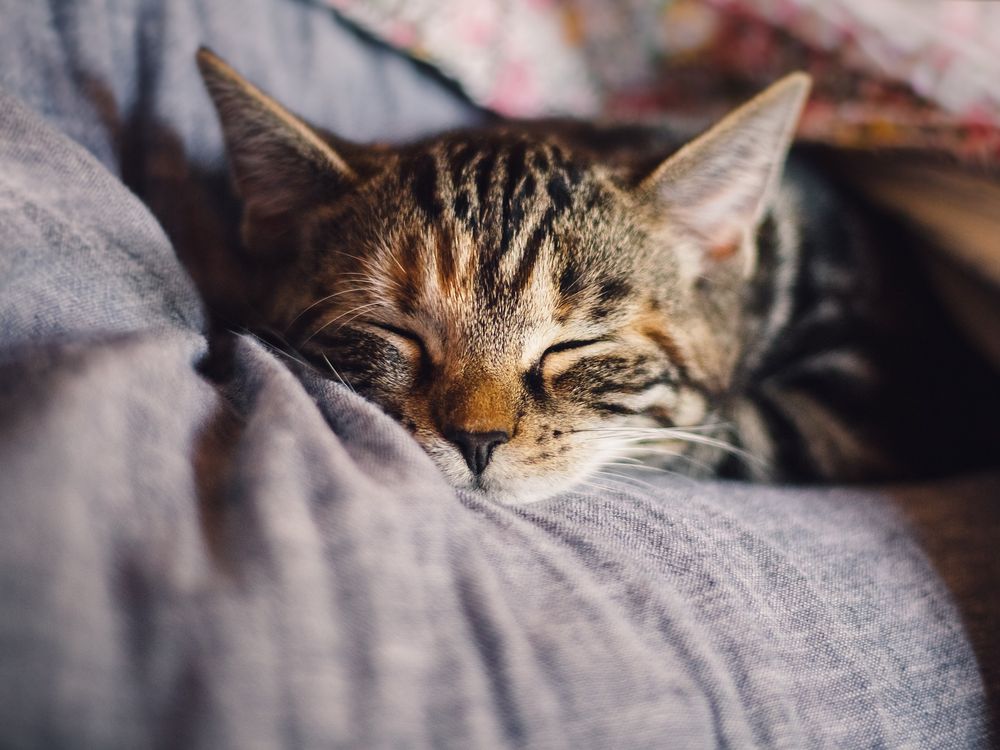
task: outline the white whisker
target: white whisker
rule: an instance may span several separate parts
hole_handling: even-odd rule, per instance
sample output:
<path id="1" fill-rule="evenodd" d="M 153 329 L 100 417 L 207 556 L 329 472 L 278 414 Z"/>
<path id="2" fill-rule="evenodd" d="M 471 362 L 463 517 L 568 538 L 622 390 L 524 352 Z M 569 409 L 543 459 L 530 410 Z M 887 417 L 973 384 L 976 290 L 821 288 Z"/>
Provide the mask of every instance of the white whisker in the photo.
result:
<path id="1" fill-rule="evenodd" d="M 240 331 L 232 331 L 235 333 L 246 335 L 254 339 L 267 350 L 272 353 L 291 360 L 308 369 L 321 373 L 319 369 L 306 360 L 288 351 L 275 346 L 262 338 L 258 335 L 247 329 L 243 329 Z"/>
<path id="2" fill-rule="evenodd" d="M 373 292 L 376 289 L 369 289 L 361 287 L 357 287 L 344 290 L 328 295 L 317 300 L 300 311 L 289 323 L 285 330 L 286 333 L 302 315 L 319 305 L 327 301 L 346 294 L 357 293 L 365 291 Z"/>
<path id="3" fill-rule="evenodd" d="M 600 434 L 624 443 L 652 443 L 670 440 L 687 443 L 705 445 L 736 455 L 753 462 L 760 462 L 760 459 L 742 448 L 724 440 L 694 432 L 687 428 L 640 428 L 597 428 L 586 431 Z"/>
<path id="4" fill-rule="evenodd" d="M 662 489 L 650 483 L 636 477 L 605 470 L 600 470 L 595 474 L 611 479 L 616 479 L 634 484 L 636 486 L 651 490 L 658 491 Z"/>
<path id="5" fill-rule="evenodd" d="M 322 353 L 321 356 L 333 373 L 342 384 L 356 394 L 357 392 L 354 388 L 335 368 L 327 357 L 325 353 Z"/>
<path id="6" fill-rule="evenodd" d="M 383 305 L 382 301 L 378 300 L 351 309 L 325 323 L 303 340 L 303 344 L 307 343 L 322 331 L 334 323 L 350 315 L 353 316 L 345 323 L 341 324 L 338 329 L 343 327 L 368 310 Z"/>
<path id="7" fill-rule="evenodd" d="M 682 460 L 699 469 L 707 475 L 712 474 L 714 470 L 711 464 L 697 459 L 683 452 L 667 450 L 657 450 L 654 446 L 648 449 L 638 448 L 630 448 L 630 450 L 636 450 L 645 454 L 652 454 L 657 455 L 671 459 Z"/>
<path id="8" fill-rule="evenodd" d="M 598 490 L 602 492 L 613 492 L 621 489 L 613 486 L 607 486 L 594 482 L 590 479 L 586 479 L 584 480 L 579 480 L 573 484 L 573 488 L 581 487 L 585 487 Z"/>

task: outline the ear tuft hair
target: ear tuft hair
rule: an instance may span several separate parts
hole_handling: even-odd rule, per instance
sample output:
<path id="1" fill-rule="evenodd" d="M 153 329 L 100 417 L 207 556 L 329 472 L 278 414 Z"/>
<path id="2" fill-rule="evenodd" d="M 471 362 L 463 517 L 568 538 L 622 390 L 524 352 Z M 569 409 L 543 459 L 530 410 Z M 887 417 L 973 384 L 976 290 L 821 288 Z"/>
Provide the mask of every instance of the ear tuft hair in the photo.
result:
<path id="1" fill-rule="evenodd" d="M 210 50 L 204 47 L 197 52 L 197 64 L 221 122 L 231 169 L 239 196 L 244 202 L 248 219 L 265 221 L 277 218 L 316 200 L 325 192 L 343 187 L 356 177 L 352 168 L 331 144 L 314 129 L 250 83 Z"/>
<path id="2" fill-rule="evenodd" d="M 652 198 L 658 210 L 693 236 L 704 251 L 702 263 L 706 266 L 741 255 L 745 269 L 752 266 L 750 233 L 756 229 L 775 195 L 795 129 L 810 88 L 811 80 L 807 74 L 799 72 L 786 76 L 661 163 L 638 184 L 640 193 Z"/>

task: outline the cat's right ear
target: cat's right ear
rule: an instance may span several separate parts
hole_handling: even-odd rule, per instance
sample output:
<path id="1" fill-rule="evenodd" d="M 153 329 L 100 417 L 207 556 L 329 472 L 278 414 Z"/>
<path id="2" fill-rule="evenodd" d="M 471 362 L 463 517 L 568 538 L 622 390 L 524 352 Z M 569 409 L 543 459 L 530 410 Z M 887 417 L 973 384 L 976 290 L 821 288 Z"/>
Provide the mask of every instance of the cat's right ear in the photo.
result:
<path id="1" fill-rule="evenodd" d="M 333 145 L 310 126 L 246 80 L 224 61 L 204 46 L 197 53 L 198 66 L 221 122 L 228 156 L 237 191 L 244 204 L 246 226 L 275 222 L 348 185 L 356 179 L 355 172 Z"/>
<path id="2" fill-rule="evenodd" d="M 775 197 L 796 126 L 810 89 L 810 77 L 803 73 L 793 73 L 777 82 L 661 163 L 639 185 L 639 192 L 649 200 L 658 212 L 694 239 L 698 249 L 691 265 L 699 276 L 708 275 L 714 268 L 740 266 L 746 276 L 755 264 L 753 234 Z"/>

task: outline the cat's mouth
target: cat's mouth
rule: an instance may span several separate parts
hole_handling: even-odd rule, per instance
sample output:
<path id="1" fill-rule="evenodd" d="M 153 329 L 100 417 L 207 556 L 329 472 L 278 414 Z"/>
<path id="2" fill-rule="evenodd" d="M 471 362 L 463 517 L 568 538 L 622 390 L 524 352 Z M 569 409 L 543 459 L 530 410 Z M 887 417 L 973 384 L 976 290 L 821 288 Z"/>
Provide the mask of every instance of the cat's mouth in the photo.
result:
<path id="1" fill-rule="evenodd" d="M 570 490 L 587 475 L 577 476 L 577 473 L 569 473 L 559 467 L 532 467 L 507 457 L 477 476 L 465 471 L 465 476 L 459 479 L 454 476 L 454 465 L 449 469 L 439 464 L 451 484 L 458 489 L 490 501 L 506 505 L 520 505 L 541 501 Z"/>
<path id="2" fill-rule="evenodd" d="M 494 500 L 508 503 L 521 502 L 517 497 L 516 487 L 506 487 L 504 482 L 495 476 L 495 469 L 492 473 L 489 467 L 485 472 L 478 474 L 466 471 L 466 477 L 457 481 L 452 480 L 452 484 L 457 488 Z M 506 496 L 506 500 L 502 499 Z"/>
<path id="3" fill-rule="evenodd" d="M 451 485 L 457 489 L 491 501 L 503 504 L 520 504 L 542 500 L 566 488 L 569 483 L 562 480 L 556 472 L 532 470 L 509 455 L 497 456 L 480 474 L 470 470 L 460 455 L 439 442 L 422 446 Z"/>
<path id="4" fill-rule="evenodd" d="M 477 478 L 466 485 L 458 488 L 479 498 L 504 505 L 520 505 L 542 501 L 558 493 L 566 488 L 557 482 L 553 482 L 548 490 L 535 488 L 529 489 L 522 487 L 504 487 L 481 478 Z"/>
<path id="5" fill-rule="evenodd" d="M 535 431 L 529 434 L 530 440 L 520 439 L 498 446 L 493 452 L 487 465 L 477 472 L 459 448 L 436 431 L 422 430 L 414 433 L 414 437 L 438 468 L 452 487 L 480 498 L 506 505 L 534 503 L 568 491 L 585 481 L 615 454 L 603 449 L 594 440 L 584 440 L 582 444 L 571 439 L 568 430 L 561 435 L 562 440 L 541 443 Z M 539 444 L 541 450 L 534 451 L 535 443 Z"/>
<path id="6" fill-rule="evenodd" d="M 517 462 L 510 455 L 496 458 L 485 470 L 478 474 L 463 465 L 459 465 L 462 461 L 449 461 L 447 466 L 439 465 L 453 486 L 482 498 L 503 504 L 520 504 L 537 501 L 556 493 L 563 487 L 555 477 L 544 472 L 528 472 L 526 466 L 516 466 Z M 548 491 L 539 492 L 537 487 L 531 487 L 541 479 L 549 487 Z"/>

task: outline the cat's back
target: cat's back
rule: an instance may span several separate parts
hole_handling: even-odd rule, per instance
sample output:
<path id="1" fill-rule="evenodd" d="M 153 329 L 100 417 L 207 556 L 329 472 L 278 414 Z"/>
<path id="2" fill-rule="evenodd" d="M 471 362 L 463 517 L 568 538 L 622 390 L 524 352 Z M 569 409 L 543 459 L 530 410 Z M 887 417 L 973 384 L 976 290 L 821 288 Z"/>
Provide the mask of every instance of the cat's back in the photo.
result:
<path id="1" fill-rule="evenodd" d="M 996 376 L 949 318 L 928 282 L 924 256 L 931 251 L 928 240 L 903 221 L 871 204 L 832 175 L 829 152 L 814 147 L 792 150 L 773 212 L 760 227 L 757 272 L 747 291 L 747 304 L 758 320 L 752 345 L 747 346 L 733 407 L 740 440 L 750 451 L 767 454 L 778 478 L 795 480 L 905 478 L 944 474 L 984 465 L 995 459 L 1000 413 Z M 729 466 L 732 473 L 744 473 L 745 467 Z"/>

